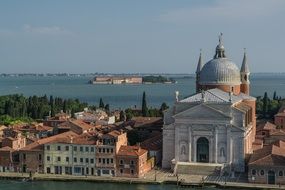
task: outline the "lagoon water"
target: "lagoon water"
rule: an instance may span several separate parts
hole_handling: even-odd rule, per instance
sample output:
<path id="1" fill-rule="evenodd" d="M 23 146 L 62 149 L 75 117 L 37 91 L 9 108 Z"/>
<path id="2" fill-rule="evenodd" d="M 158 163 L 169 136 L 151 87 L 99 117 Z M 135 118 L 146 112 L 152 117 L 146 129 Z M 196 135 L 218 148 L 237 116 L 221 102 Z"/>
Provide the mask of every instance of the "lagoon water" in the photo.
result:
<path id="1" fill-rule="evenodd" d="M 100 96 L 102 97 L 105 103 L 109 103 L 112 108 L 124 108 L 136 105 L 140 105 L 142 93 L 146 91 L 148 105 L 155 106 L 159 106 L 163 101 L 170 105 L 174 102 L 174 93 L 176 90 L 180 92 L 180 98 L 185 97 L 195 92 L 195 78 L 177 78 L 177 84 L 154 84 L 132 85 L 92 85 L 87 83 L 90 78 L 86 77 L 25 77 L 4 77 L 0 78 L 0 95 L 14 94 L 17 93 L 27 96 L 34 95 L 51 95 L 66 98 L 77 98 L 85 102 L 92 104 L 98 104 Z M 113 190 L 117 189 L 124 190 L 175 190 L 179 188 L 174 185 L 151 185 L 100 183 L 78 182 L 53 182 L 51 181 L 33 182 L 8 181 L 4 180 L 0 182 L 0 190 L 74 190 L 82 189 L 87 190 Z M 266 90 L 269 94 L 271 96 L 276 89 L 278 97 L 279 96 L 285 97 L 285 74 L 267 75 L 258 74 L 251 77 L 251 94 L 254 96 L 262 96 Z M 203 188 L 206 189 L 216 189 L 214 188 Z"/>
<path id="2" fill-rule="evenodd" d="M 153 185 L 131 184 L 125 184 L 103 183 L 81 182 L 63 182 L 45 181 L 27 182 L 13 181 L 9 181 L 3 180 L 1 181 L 0 182 L 0 189 L 3 190 L 76 190 L 80 189 L 85 190 L 119 190 L 117 189 L 124 190 L 175 190 L 182 189 L 174 185 Z M 204 188 L 202 189 L 209 190 L 213 190 L 217 188 L 213 188 L 209 187 L 210 188 Z M 194 187 L 193 190 L 195 190 Z"/>
<path id="3" fill-rule="evenodd" d="M 111 108 L 122 108 L 140 106 L 143 92 L 145 90 L 147 97 L 147 102 L 149 106 L 160 106 L 163 101 L 170 105 L 174 102 L 174 91 L 180 91 L 180 98 L 182 98 L 192 94 L 195 92 L 195 78 L 174 78 L 178 82 L 175 84 L 149 84 L 133 85 L 129 84 L 121 85 L 95 85 L 87 84 L 91 77 L 65 77 L 59 76 L 55 77 L 29 76 L 24 76 L 22 77 L 0 77 L 0 95 L 15 94 L 22 94 L 26 96 L 37 95 L 51 95 L 66 98 L 77 98 L 82 101 L 95 105 L 97 105 L 101 96 L 103 99 L 104 103 L 109 103 Z M 263 96 L 264 92 L 267 91 L 271 97 L 275 90 L 279 96 L 285 97 L 285 74 L 256 74 L 251 77 L 251 95 L 256 96 Z"/>

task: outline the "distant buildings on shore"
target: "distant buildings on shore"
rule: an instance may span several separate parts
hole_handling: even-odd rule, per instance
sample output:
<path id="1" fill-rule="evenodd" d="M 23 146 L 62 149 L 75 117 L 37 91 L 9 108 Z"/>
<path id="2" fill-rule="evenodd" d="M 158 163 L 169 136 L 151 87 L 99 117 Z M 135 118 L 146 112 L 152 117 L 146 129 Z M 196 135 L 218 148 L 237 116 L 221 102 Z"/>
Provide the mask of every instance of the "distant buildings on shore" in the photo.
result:
<path id="1" fill-rule="evenodd" d="M 102 76 L 95 76 L 93 80 L 89 81 L 89 83 L 94 84 L 139 84 L 146 83 L 144 84 L 159 83 L 173 83 L 177 82 L 172 79 L 160 75 L 158 76 L 148 75 L 150 76 L 134 76 L 126 75 L 128 76 L 122 75 L 123 76 L 113 75 L 104 75 Z"/>
<path id="2" fill-rule="evenodd" d="M 98 76 L 89 82 L 92 84 L 142 84 L 143 80 L 143 77 L 137 76 Z"/>

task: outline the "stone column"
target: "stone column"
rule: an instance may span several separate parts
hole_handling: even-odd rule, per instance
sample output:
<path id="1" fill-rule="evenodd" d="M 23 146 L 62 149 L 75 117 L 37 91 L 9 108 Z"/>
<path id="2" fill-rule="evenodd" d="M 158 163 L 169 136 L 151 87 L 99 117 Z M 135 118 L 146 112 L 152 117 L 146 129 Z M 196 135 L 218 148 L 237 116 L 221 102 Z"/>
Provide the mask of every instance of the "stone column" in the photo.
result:
<path id="1" fill-rule="evenodd" d="M 192 142 L 191 144 L 192 138 L 192 128 L 191 127 L 193 126 L 189 126 L 188 129 L 188 161 L 191 162 L 192 158 L 191 160 L 192 156 L 192 152 L 191 150 Z"/>
<path id="2" fill-rule="evenodd" d="M 175 127 L 175 146 L 174 144 L 175 152 L 175 161 L 178 162 L 179 160 L 179 128 L 176 124 Z"/>
<path id="3" fill-rule="evenodd" d="M 193 145 L 193 161 L 196 162 L 198 161 L 196 161 L 197 155 L 197 149 L 196 151 L 197 147 L 197 141 L 196 143 L 197 139 L 197 136 L 194 136 L 192 143 Z"/>
<path id="4" fill-rule="evenodd" d="M 216 125 L 215 127 L 215 131 L 214 136 L 215 140 L 215 144 L 214 151 L 215 149 L 214 153 L 215 151 L 214 158 L 214 162 L 217 163 L 218 161 L 218 156 L 219 152 L 218 147 L 218 129 Z"/>
<path id="5" fill-rule="evenodd" d="M 231 125 L 227 125 L 227 162 L 228 164 L 232 162 L 232 144 L 231 140 L 232 142 L 231 133 Z"/>
<path id="6" fill-rule="evenodd" d="M 213 157 L 214 151 L 214 145 L 213 132 L 211 136 L 209 136 L 209 163 L 215 162 L 214 161 L 214 155 Z"/>

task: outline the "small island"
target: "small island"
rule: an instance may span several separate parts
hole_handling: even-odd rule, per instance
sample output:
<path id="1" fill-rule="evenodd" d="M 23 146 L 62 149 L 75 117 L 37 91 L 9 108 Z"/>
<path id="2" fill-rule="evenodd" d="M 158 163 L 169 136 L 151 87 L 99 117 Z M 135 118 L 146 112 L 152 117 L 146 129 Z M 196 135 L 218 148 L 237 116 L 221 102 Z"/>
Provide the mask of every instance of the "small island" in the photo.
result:
<path id="1" fill-rule="evenodd" d="M 163 83 L 167 84 L 170 83 L 174 83 L 176 82 L 174 79 L 165 77 L 160 75 L 158 76 L 149 75 L 147 76 L 113 76 L 108 75 L 104 76 L 97 76 L 93 78 L 93 79 L 88 82 L 91 84 L 146 84 L 159 83 Z"/>

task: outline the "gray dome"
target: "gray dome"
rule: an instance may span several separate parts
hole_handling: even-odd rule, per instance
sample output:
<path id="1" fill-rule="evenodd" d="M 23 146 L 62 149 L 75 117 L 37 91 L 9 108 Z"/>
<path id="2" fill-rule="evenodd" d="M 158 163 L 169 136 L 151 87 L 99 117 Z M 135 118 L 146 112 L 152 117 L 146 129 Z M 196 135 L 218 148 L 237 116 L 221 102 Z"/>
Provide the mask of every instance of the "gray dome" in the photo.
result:
<path id="1" fill-rule="evenodd" d="M 219 84 L 234 85 L 238 85 L 241 83 L 240 72 L 238 68 L 233 62 L 228 59 L 224 57 L 222 58 L 215 58 L 206 63 L 203 67 L 200 73 L 200 77 L 199 84 L 203 85 L 210 84 Z"/>

